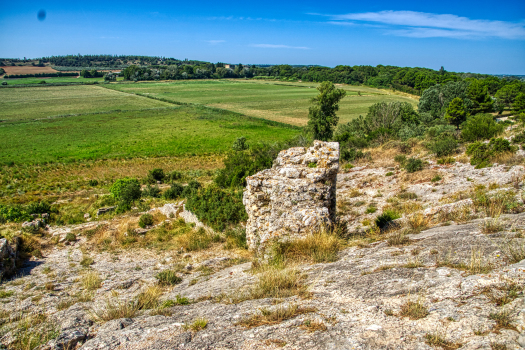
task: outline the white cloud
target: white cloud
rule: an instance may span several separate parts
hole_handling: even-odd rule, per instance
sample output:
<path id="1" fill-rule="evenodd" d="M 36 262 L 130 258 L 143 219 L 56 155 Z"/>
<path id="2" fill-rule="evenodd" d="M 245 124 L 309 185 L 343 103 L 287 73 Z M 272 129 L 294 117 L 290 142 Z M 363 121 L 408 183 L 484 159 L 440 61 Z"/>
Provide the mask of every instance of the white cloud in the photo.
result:
<path id="1" fill-rule="evenodd" d="M 307 47 L 294 46 L 284 45 L 266 44 L 253 44 L 249 46 L 261 48 L 272 48 L 277 49 L 281 48 L 288 49 L 296 49 L 307 50 L 311 48 Z"/>
<path id="2" fill-rule="evenodd" d="M 402 36 L 421 38 L 439 37 L 460 38 L 476 38 L 495 37 L 509 39 L 525 39 L 525 22 L 518 23 L 492 20 L 483 20 L 471 19 L 451 14 L 438 14 L 410 11 L 382 11 L 378 12 L 356 13 L 330 16 L 332 21 L 328 23 L 346 25 L 366 23 L 377 23 L 388 25 L 390 29 L 385 33 Z"/>

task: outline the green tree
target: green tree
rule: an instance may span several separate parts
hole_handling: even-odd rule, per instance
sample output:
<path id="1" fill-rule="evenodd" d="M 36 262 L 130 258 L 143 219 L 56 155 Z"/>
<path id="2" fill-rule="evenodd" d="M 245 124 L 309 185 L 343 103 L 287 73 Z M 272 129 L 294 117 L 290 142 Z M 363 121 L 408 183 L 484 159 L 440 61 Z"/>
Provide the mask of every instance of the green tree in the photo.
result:
<path id="1" fill-rule="evenodd" d="M 523 93 L 519 93 L 516 97 L 512 106 L 513 110 L 516 112 L 520 112 L 525 111 L 525 94 Z"/>
<path id="2" fill-rule="evenodd" d="M 319 92 L 318 96 L 312 99 L 314 105 L 309 108 L 309 114 L 308 129 L 313 135 L 314 139 L 326 141 L 332 138 L 334 129 L 337 125 L 339 119 L 336 114 L 339 108 L 338 102 L 346 95 L 346 91 L 342 89 L 337 89 L 332 82 L 324 81 L 317 88 Z"/>
<path id="3" fill-rule="evenodd" d="M 456 96 L 450 103 L 446 111 L 445 118 L 446 119 L 459 130 L 459 126 L 465 121 L 467 116 L 467 112 L 464 104 L 462 99 Z"/>
<path id="4" fill-rule="evenodd" d="M 501 101 L 505 105 L 510 108 L 518 94 L 520 93 L 519 88 L 519 86 L 515 84 L 508 84 L 499 89 L 495 95 L 496 98 Z"/>
<path id="5" fill-rule="evenodd" d="M 484 85 L 482 81 L 478 80 L 473 80 L 470 84 L 467 90 L 467 97 L 471 100 L 473 104 L 470 111 L 472 115 L 480 113 L 485 113 L 492 112 L 493 108 L 493 101 L 488 91 L 488 86 Z"/>
<path id="6" fill-rule="evenodd" d="M 490 114 L 477 114 L 479 115 L 469 116 L 467 119 L 462 125 L 462 131 L 461 136 L 464 141 L 471 142 L 482 140 L 489 139 L 499 134 L 504 130 L 504 126 L 495 122 L 493 116 Z"/>

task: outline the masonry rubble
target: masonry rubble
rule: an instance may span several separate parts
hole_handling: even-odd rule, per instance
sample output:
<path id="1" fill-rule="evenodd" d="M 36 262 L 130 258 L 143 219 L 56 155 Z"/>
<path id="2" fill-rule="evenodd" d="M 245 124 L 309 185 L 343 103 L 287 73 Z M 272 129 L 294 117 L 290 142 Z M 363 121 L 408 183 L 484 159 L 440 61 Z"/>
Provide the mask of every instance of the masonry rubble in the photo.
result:
<path id="1" fill-rule="evenodd" d="M 329 225 L 334 222 L 336 209 L 336 183 L 339 166 L 339 144 L 335 142 L 314 141 L 314 146 L 309 148 L 301 147 L 291 148 L 280 152 L 271 169 L 267 169 L 247 178 L 247 186 L 244 192 L 243 201 L 249 218 L 246 227 L 247 241 L 250 249 L 263 251 L 271 240 L 302 237 L 323 225 Z"/>

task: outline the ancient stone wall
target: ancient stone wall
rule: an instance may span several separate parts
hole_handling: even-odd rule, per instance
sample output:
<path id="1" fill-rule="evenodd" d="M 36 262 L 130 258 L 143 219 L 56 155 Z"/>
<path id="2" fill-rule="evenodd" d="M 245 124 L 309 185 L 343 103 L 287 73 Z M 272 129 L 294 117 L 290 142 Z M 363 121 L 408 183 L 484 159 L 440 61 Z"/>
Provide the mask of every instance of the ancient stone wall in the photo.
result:
<path id="1" fill-rule="evenodd" d="M 292 148 L 280 152 L 272 168 L 264 170 L 247 178 L 247 187 L 244 192 L 243 201 L 249 218 L 247 222 L 246 232 L 248 244 L 251 249 L 262 250 L 270 240 L 304 236 L 324 224 L 331 224 L 335 218 L 336 202 L 336 182 L 339 165 L 339 144 L 335 142 L 314 141 L 313 147 L 308 148 L 300 147 Z"/>

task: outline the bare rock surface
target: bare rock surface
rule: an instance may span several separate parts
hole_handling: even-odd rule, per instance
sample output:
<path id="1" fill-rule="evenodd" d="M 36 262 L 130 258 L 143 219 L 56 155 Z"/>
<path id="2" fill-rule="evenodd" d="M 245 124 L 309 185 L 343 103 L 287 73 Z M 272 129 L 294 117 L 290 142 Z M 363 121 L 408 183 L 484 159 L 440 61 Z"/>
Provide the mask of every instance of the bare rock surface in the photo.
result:
<path id="1" fill-rule="evenodd" d="M 339 144 L 335 142 L 314 141 L 314 146 L 309 148 L 301 147 L 292 148 L 280 152 L 274 164 L 273 168 L 264 170 L 246 179 L 247 187 L 244 193 L 243 200 L 249 219 L 247 223 L 246 230 L 248 244 L 251 249 L 264 249 L 265 244 L 270 240 L 304 235 L 323 224 L 331 224 L 335 218 L 336 192 L 336 179 L 339 166 Z"/>

